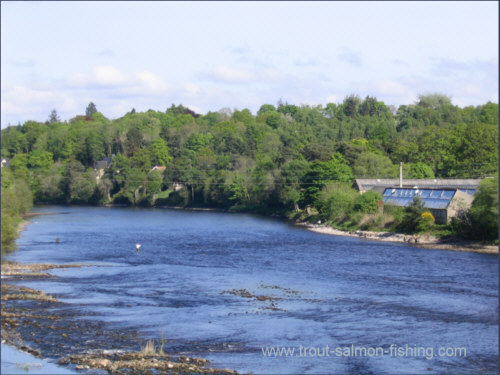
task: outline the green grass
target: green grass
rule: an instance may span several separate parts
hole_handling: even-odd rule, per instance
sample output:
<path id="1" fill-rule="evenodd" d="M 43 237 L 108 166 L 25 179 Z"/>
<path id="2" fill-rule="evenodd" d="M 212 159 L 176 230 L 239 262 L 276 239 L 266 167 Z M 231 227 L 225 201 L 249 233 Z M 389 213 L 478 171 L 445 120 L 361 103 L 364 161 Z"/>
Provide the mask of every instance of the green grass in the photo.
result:
<path id="1" fill-rule="evenodd" d="M 168 189 L 166 190 L 161 192 L 156 195 L 156 199 L 165 199 L 169 197 L 172 192 L 173 194 L 174 190 L 172 189 Z"/>

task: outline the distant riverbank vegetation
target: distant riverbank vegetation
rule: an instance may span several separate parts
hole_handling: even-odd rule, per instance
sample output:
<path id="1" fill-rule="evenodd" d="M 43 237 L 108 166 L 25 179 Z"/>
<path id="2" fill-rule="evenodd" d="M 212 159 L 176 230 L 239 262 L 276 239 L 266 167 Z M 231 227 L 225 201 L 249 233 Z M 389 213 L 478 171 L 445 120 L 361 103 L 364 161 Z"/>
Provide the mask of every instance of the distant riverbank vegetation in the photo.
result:
<path id="1" fill-rule="evenodd" d="M 1 179 L 1 250 L 2 254 L 15 248 L 14 242 L 18 235 L 19 228 L 22 221 L 21 215 L 25 214 L 32 207 L 33 201 L 31 190 L 24 178 L 15 178 L 9 170 L 2 168 Z"/>
<path id="2" fill-rule="evenodd" d="M 254 115 L 249 109 L 227 109 L 199 115 L 183 105 L 172 105 L 165 111 L 150 110 L 139 113 L 133 109 L 121 118 L 109 120 L 91 102 L 83 114 L 62 123 L 54 109 L 46 122 L 30 121 L 1 130 L 1 156 L 10 160 L 8 166 L 2 169 L 2 249 L 10 247 L 20 215 L 31 207 L 32 202 L 56 204 L 119 204 L 153 206 L 207 207 L 277 214 L 298 220 L 320 220 L 338 228 L 415 232 L 434 231 L 438 234 L 493 241 L 498 238 L 498 104 L 489 102 L 483 105 L 462 107 L 454 106 L 446 95 L 439 94 L 421 95 L 416 103 L 394 107 L 372 97 L 347 96 L 342 103 L 313 106 L 289 104 L 280 100 L 276 105 L 264 103 Z M 373 191 L 360 195 L 353 187 L 354 178 L 397 178 L 399 161 L 404 163 L 404 177 L 409 178 L 463 178 L 494 177 L 483 181 L 471 208 L 448 225 L 434 225 L 433 220 L 418 203 L 408 208 L 386 207 L 381 212 L 377 204 L 383 198 Z"/>

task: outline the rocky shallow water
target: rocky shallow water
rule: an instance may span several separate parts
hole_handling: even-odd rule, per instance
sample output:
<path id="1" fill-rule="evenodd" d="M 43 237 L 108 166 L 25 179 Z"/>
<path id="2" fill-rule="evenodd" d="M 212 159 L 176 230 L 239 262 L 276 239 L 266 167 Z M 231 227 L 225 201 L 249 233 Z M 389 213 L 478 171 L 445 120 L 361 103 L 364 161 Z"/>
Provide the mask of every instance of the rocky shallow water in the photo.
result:
<path id="1" fill-rule="evenodd" d="M 150 374 L 173 373 L 232 374 L 237 373 L 228 369 L 215 369 L 208 367 L 209 361 L 201 358 L 191 358 L 184 355 L 173 356 L 164 353 L 175 353 L 175 349 L 164 340 L 156 343 L 152 340 L 146 343 L 143 335 L 132 330 L 123 331 L 107 328 L 103 321 L 84 319 L 75 307 L 59 301 L 53 296 L 38 290 L 21 286 L 17 283 L 32 282 L 41 278 L 53 278 L 50 274 L 38 271 L 60 268 L 74 268 L 76 265 L 62 265 L 36 264 L 26 265 L 4 262 L 2 266 L 2 282 L 1 291 L 2 309 L 1 313 L 2 343 L 7 343 L 35 357 L 48 359 L 61 365 L 66 365 L 75 370 L 84 370 L 96 374 Z M 14 362 L 15 367 L 11 366 L 10 370 L 23 369 L 27 372 L 43 368 L 44 362 L 33 363 L 32 362 Z M 46 368 L 53 372 L 66 373 L 53 366 Z M 11 355 L 6 357 L 11 361 L 16 359 Z"/>

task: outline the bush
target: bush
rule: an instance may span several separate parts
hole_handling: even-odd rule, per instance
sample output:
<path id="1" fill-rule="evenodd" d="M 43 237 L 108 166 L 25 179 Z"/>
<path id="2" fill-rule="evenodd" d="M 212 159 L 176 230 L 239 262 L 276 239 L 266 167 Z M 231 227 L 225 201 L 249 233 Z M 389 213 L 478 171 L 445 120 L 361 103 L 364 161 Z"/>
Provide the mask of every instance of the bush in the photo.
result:
<path id="1" fill-rule="evenodd" d="M 382 201 L 384 199 L 380 193 L 373 191 L 368 191 L 363 194 L 357 197 L 354 202 L 354 209 L 361 212 L 366 213 L 374 213 L 378 211 L 378 201 Z"/>
<path id="2" fill-rule="evenodd" d="M 419 228 L 420 221 L 422 220 L 421 216 L 425 210 L 425 205 L 423 201 L 419 196 L 415 196 L 413 200 L 405 209 L 403 220 L 398 228 L 401 231 L 407 233 L 412 233 L 416 232 Z"/>
<path id="3" fill-rule="evenodd" d="M 393 205 L 387 204 L 389 205 L 384 205 L 384 213 L 390 215 L 394 218 L 394 221 L 400 223 L 403 221 L 405 210 L 405 208 L 400 206 Z"/>
<path id="4" fill-rule="evenodd" d="M 417 226 L 418 231 L 427 231 L 434 225 L 435 221 L 435 219 L 431 212 L 426 211 L 421 214 L 420 219 Z"/>
<path id="5" fill-rule="evenodd" d="M 356 191 L 345 184 L 329 184 L 320 192 L 318 200 L 318 209 L 321 215 L 324 219 L 339 223 L 347 219 L 352 214 L 355 200 L 358 195 L 357 191 Z"/>

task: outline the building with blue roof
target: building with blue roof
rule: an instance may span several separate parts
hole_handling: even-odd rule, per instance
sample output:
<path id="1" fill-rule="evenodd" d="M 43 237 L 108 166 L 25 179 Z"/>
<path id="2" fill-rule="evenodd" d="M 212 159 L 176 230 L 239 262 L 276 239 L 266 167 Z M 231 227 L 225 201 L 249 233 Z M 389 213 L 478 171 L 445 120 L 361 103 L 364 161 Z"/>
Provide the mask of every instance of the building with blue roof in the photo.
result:
<path id="1" fill-rule="evenodd" d="M 475 189 L 460 188 L 450 189 L 438 189 L 420 188 L 416 187 L 411 188 L 405 187 L 401 188 L 397 187 L 384 188 L 383 197 L 384 205 L 392 205 L 405 207 L 409 205 L 417 196 L 421 198 L 424 203 L 426 208 L 432 213 L 436 220 L 436 223 L 446 223 L 461 210 L 469 209 L 472 203 Z"/>

